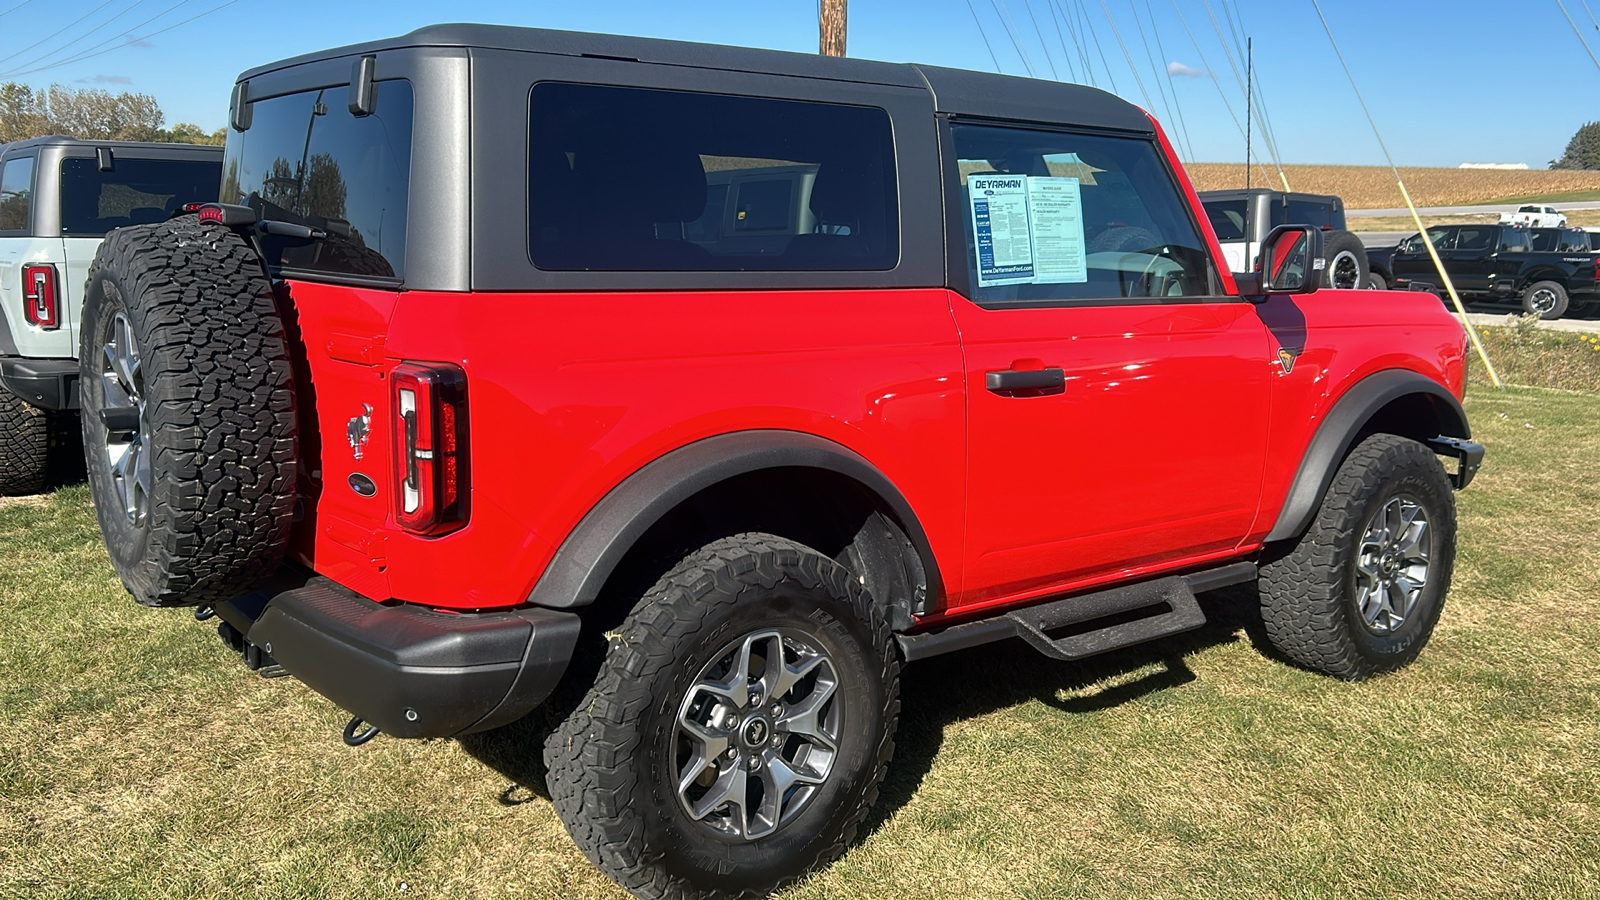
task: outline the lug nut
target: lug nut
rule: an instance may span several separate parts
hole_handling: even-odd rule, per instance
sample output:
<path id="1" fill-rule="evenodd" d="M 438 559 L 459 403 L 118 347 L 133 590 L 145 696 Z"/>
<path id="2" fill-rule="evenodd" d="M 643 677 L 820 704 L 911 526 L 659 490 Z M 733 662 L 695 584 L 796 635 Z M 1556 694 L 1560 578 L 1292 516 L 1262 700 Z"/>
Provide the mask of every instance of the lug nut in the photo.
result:
<path id="1" fill-rule="evenodd" d="M 771 706 L 770 710 L 772 717 L 781 716 L 783 710 L 780 704 L 775 703 Z"/>
<path id="2" fill-rule="evenodd" d="M 725 754 L 727 759 L 732 760 L 736 758 L 738 754 L 736 749 L 730 747 Z"/>
<path id="3" fill-rule="evenodd" d="M 748 768 L 753 771 L 759 769 L 761 765 L 761 756 L 752 754 L 748 759 Z"/>

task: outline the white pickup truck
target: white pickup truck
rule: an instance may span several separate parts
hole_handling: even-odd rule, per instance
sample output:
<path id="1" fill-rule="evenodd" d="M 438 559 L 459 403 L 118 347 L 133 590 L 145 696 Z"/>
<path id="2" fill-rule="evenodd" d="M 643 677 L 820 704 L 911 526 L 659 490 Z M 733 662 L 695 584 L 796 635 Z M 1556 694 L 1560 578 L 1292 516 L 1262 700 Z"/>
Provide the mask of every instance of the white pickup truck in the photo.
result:
<path id="1" fill-rule="evenodd" d="M 1566 215 L 1549 206 L 1527 205 L 1519 207 L 1515 213 L 1501 213 L 1498 224 L 1507 225 L 1517 225 L 1533 228 L 1565 228 L 1569 219 Z"/>

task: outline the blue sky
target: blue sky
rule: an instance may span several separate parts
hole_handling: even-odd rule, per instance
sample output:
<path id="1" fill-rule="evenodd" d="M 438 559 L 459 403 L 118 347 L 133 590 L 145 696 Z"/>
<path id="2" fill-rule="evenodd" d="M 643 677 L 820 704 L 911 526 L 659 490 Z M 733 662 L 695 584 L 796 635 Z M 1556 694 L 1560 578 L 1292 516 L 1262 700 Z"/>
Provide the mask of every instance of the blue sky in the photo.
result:
<path id="1" fill-rule="evenodd" d="M 1029 61 L 1040 76 L 1088 82 L 1070 23 L 1074 23 L 1097 84 L 1153 109 L 1192 161 L 1234 161 L 1243 157 L 1243 96 L 1211 15 L 1233 47 L 1230 15 L 1252 36 L 1267 114 L 1284 163 L 1382 163 L 1377 145 L 1308 0 L 850 0 L 850 56 L 1027 74 Z M 225 121 L 228 91 L 237 72 L 274 59 L 394 34 L 442 21 L 470 21 L 606 32 L 808 52 L 816 50 L 816 0 L 587 0 L 464 3 L 267 0 L 0 0 L 0 79 L 145 92 L 157 97 L 171 122 L 191 121 L 213 130 Z M 1321 0 L 1325 11 L 1395 158 L 1402 165 L 1456 165 L 1462 162 L 1524 162 L 1540 169 L 1561 152 L 1578 126 L 1600 116 L 1600 73 L 1554 0 L 1409 0 Z M 1600 16 L 1599 0 L 1562 0 L 1597 55 L 1600 37 L 1588 10 Z M 1027 55 L 1026 63 L 1012 40 L 1015 33 Z"/>

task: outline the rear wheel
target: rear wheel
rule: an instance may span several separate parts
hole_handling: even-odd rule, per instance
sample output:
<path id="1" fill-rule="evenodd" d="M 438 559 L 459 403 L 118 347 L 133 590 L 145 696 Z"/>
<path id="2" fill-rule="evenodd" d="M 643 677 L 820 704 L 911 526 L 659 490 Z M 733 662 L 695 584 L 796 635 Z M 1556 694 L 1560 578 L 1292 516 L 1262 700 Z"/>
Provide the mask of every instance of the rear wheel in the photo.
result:
<path id="1" fill-rule="evenodd" d="M 1528 286 L 1522 293 L 1521 298 L 1522 307 L 1525 313 L 1538 316 L 1544 320 L 1553 320 L 1561 318 L 1569 309 L 1569 297 L 1566 290 L 1560 283 L 1553 281 L 1540 281 Z"/>
<path id="2" fill-rule="evenodd" d="M 1368 277 L 1368 288 L 1372 290 L 1388 290 L 1389 286 L 1385 278 L 1380 274 L 1376 272 L 1371 272 Z"/>
<path id="3" fill-rule="evenodd" d="M 583 853 L 618 883 L 641 896 L 762 896 L 841 855 L 874 800 L 891 753 L 898 711 L 898 660 L 886 618 L 847 569 L 810 549 L 771 535 L 746 534 L 714 542 L 681 562 L 650 589 L 610 641 L 605 662 L 589 695 L 545 743 L 548 787 L 562 821 Z"/>
<path id="4" fill-rule="evenodd" d="M 49 414 L 0 387 L 0 495 L 13 496 L 37 493 L 44 488 L 46 474 L 46 462 L 50 438 Z"/>
<path id="5" fill-rule="evenodd" d="M 1348 231 L 1330 231 L 1325 234 L 1324 252 L 1326 267 L 1323 274 L 1322 287 L 1341 289 L 1359 289 L 1368 285 L 1370 272 L 1364 246 L 1358 237 Z"/>
<path id="6" fill-rule="evenodd" d="M 1280 652 L 1300 665 L 1342 678 L 1359 679 L 1397 669 L 1413 661 L 1432 634 L 1450 583 L 1454 561 L 1456 520 L 1453 491 L 1435 454 L 1416 441 L 1382 433 L 1365 439 L 1343 462 L 1308 531 L 1284 554 L 1262 564 L 1258 586 L 1268 641 Z"/>

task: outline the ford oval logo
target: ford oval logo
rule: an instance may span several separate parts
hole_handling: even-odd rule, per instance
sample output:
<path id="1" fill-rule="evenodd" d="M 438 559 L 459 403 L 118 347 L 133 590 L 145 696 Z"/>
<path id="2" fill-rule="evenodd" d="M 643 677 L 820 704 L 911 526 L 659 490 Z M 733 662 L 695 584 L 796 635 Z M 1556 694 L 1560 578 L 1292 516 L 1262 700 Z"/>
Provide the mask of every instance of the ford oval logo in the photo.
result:
<path id="1" fill-rule="evenodd" d="M 377 490 L 375 482 L 369 477 L 360 473 L 353 473 L 348 477 L 348 482 L 351 487 L 360 497 L 371 497 L 375 495 Z"/>

